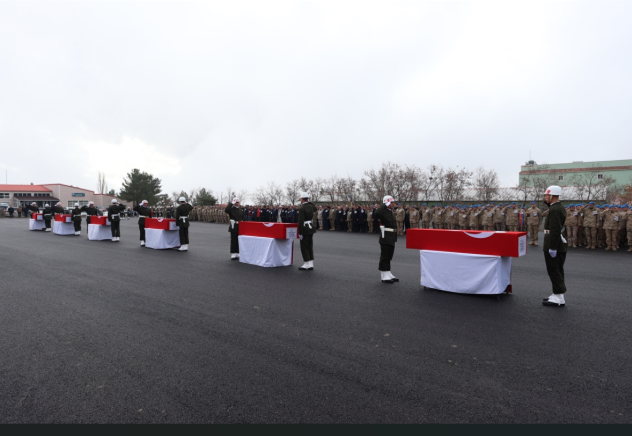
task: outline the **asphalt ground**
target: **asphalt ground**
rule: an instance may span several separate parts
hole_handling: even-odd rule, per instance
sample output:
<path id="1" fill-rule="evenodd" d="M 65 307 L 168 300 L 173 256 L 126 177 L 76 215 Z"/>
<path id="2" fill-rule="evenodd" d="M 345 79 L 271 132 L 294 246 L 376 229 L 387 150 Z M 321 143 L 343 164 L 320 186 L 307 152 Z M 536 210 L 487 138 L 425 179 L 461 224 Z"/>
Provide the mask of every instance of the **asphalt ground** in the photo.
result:
<path id="1" fill-rule="evenodd" d="M 632 253 L 572 249 L 566 261 L 567 306 L 562 309 L 543 307 L 540 300 L 552 293 L 540 245 L 513 262 L 514 294 L 500 298 L 471 296 L 421 289 L 418 251 L 405 249 L 404 237 L 397 244 L 392 270 L 402 281 L 393 285 L 382 284 L 377 269 L 379 249 L 376 235 L 323 232 L 315 234 L 315 271 L 301 273 L 297 241 L 294 267 L 262 268 L 230 261 L 227 225 L 192 223 L 189 253 L 140 248 L 136 220 L 121 222 L 122 242 L 88 241 L 84 228 L 81 238 L 27 230 L 27 220 L 0 219 L 0 350 L 0 422 L 37 423 L 235 423 L 632 423 L 631 325 Z"/>

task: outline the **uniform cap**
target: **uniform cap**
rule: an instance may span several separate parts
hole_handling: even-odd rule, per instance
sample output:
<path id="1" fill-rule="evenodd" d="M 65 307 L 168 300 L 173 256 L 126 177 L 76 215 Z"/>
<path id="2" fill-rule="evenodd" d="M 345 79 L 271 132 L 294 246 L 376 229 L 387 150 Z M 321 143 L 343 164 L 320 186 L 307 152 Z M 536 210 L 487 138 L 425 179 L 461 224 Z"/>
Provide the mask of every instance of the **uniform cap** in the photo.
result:
<path id="1" fill-rule="evenodd" d="M 148 201 L 147 200 L 143 200 L 142 199 L 141 204 L 148 204 Z"/>
<path id="2" fill-rule="evenodd" d="M 117 202 L 117 200 L 116 199 L 112 199 L 111 203 L 114 204 L 118 203 Z"/>
<path id="3" fill-rule="evenodd" d="M 387 195 L 383 197 L 383 203 L 387 205 L 388 206 L 390 206 L 391 203 L 395 201 L 394 200 L 392 196 L 388 195 Z"/>
<path id="4" fill-rule="evenodd" d="M 90 201 L 88 204 L 90 205 L 94 205 L 95 204 L 94 201 Z"/>
<path id="5" fill-rule="evenodd" d="M 78 207 L 79 205 L 79 203 L 76 203 L 73 205 Z"/>
<path id="6" fill-rule="evenodd" d="M 305 192 L 301 192 L 300 197 L 301 198 L 309 198 L 309 193 Z"/>
<path id="7" fill-rule="evenodd" d="M 45 207 L 50 207 L 50 205 L 49 204 L 45 204 Z"/>
<path id="8" fill-rule="evenodd" d="M 531 204 L 536 204 L 536 202 L 534 201 L 532 201 Z"/>
<path id="9" fill-rule="evenodd" d="M 517 203 L 513 202 L 511 204 L 513 205 Z"/>
<path id="10" fill-rule="evenodd" d="M 183 197 L 179 197 L 178 201 L 181 202 L 186 202 L 186 201 L 185 197 L 181 196 Z"/>

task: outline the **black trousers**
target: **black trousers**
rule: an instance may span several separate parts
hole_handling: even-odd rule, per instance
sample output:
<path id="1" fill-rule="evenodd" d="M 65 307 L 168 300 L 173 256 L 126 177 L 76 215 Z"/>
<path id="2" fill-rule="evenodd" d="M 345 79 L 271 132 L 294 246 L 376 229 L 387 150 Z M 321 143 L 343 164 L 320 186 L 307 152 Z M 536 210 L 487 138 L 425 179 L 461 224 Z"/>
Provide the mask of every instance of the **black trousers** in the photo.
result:
<path id="1" fill-rule="evenodd" d="M 112 237 L 120 237 L 120 221 L 111 221 L 111 229 Z"/>
<path id="2" fill-rule="evenodd" d="M 73 221 L 75 231 L 77 232 L 81 231 L 81 221 L 77 220 L 78 221 Z"/>
<path id="3" fill-rule="evenodd" d="M 44 220 L 45 222 L 45 226 L 47 229 L 51 228 L 51 221 L 50 219 L 48 220 Z"/>
<path id="4" fill-rule="evenodd" d="M 145 228 L 144 223 L 143 225 L 139 225 L 140 239 L 141 241 L 145 241 Z"/>
<path id="5" fill-rule="evenodd" d="M 379 265 L 379 271 L 391 271 L 391 261 L 393 257 L 394 253 L 395 246 L 393 245 L 380 244 L 381 249 Z"/>
<path id="6" fill-rule="evenodd" d="M 188 229 L 190 228 L 186 227 L 180 227 L 179 229 L 179 233 L 180 243 L 181 245 L 188 244 L 189 244 Z M 143 229 L 141 234 L 144 238 L 144 234 L 145 232 L 143 227 Z"/>
<path id="7" fill-rule="evenodd" d="M 231 232 L 230 235 L 231 235 L 230 252 L 232 254 L 238 254 L 239 252 L 238 233 L 236 232 Z"/>
<path id="8" fill-rule="evenodd" d="M 547 272 L 551 281 L 554 294 L 563 294 L 566 292 L 566 288 L 564 280 L 564 265 L 567 252 L 558 252 L 555 258 L 552 257 L 547 250 L 544 253 Z"/>
<path id="9" fill-rule="evenodd" d="M 305 262 L 314 260 L 313 247 L 313 235 L 303 235 L 303 239 L 300 242 L 300 247 L 303 259 Z"/>

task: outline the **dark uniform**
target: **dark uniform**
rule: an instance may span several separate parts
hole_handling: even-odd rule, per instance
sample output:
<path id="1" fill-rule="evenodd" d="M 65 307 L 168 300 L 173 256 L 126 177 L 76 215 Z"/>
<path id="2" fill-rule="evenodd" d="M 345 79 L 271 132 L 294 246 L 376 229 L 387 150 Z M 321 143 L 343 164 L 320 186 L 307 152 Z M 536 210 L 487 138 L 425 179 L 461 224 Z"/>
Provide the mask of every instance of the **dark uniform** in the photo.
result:
<path id="1" fill-rule="evenodd" d="M 566 211 L 559 201 L 549 207 L 547 219 L 544 224 L 544 241 L 543 248 L 547 270 L 547 272 L 551 280 L 554 294 L 564 294 L 566 290 L 564 279 L 564 265 L 568 247 L 568 243 L 563 239 L 562 230 L 566 217 Z M 555 258 L 550 255 L 549 250 L 558 250 Z"/>
<path id="2" fill-rule="evenodd" d="M 391 271 L 391 265 L 390 263 L 394 254 L 395 243 L 397 240 L 397 226 L 394 212 L 385 205 L 383 205 L 377 210 L 376 215 L 380 226 L 386 227 L 383 235 L 379 228 L 380 233 L 379 240 L 381 251 L 379 266 L 379 270 L 384 272 Z"/>
<path id="3" fill-rule="evenodd" d="M 175 212 L 176 224 L 179 228 L 179 236 L 181 245 L 185 245 L 189 244 L 188 229 L 190 225 L 188 216 L 190 211 L 193 210 L 193 206 L 186 203 L 182 203 L 176 208 Z M 144 219 L 143 221 L 143 237 L 144 235 Z"/>
<path id="4" fill-rule="evenodd" d="M 72 219 L 74 226 L 75 232 L 80 232 L 81 230 L 81 225 L 82 219 L 81 215 L 82 211 L 79 207 L 80 206 L 75 206 L 71 211 Z"/>
<path id="5" fill-rule="evenodd" d="M 56 206 L 52 208 L 54 214 L 64 214 L 64 210 L 63 207 L 59 206 Z"/>
<path id="6" fill-rule="evenodd" d="M 27 216 L 31 216 L 33 212 L 34 213 L 40 212 L 38 207 L 33 205 L 28 205 L 30 206 L 24 206 L 23 208 L 25 216 L 26 217 L 28 212 L 26 210 L 30 211 L 31 213 Z"/>
<path id="7" fill-rule="evenodd" d="M 138 223 L 140 234 L 140 241 L 145 241 L 145 218 L 149 218 L 153 217 L 153 213 L 150 209 L 142 205 L 138 205 L 132 209 L 139 214 L 139 218 Z M 188 233 L 187 235 L 187 241 L 188 239 Z"/>
<path id="8" fill-rule="evenodd" d="M 108 218 L 111 223 L 111 228 L 112 238 L 116 238 L 120 237 L 120 214 L 125 210 L 125 206 L 118 204 L 112 204 L 107 208 L 108 214 Z"/>
<path id="9" fill-rule="evenodd" d="M 234 221 L 234 223 L 229 222 L 228 232 L 231 233 L 230 254 L 239 254 L 238 234 L 239 232 L 239 222 L 243 220 L 243 211 L 237 207 L 232 204 L 228 204 L 224 212 L 229 215 L 230 220 Z"/>
<path id="10" fill-rule="evenodd" d="M 301 205 L 298 215 L 298 234 L 303 236 L 300 242 L 301 253 L 305 262 L 314 261 L 313 246 L 313 236 L 316 232 L 316 225 L 314 222 L 314 217 L 317 213 L 317 209 L 315 205 L 310 202 L 306 202 Z"/>
<path id="11" fill-rule="evenodd" d="M 91 221 L 90 222 L 90 217 L 92 216 L 96 216 L 98 215 L 98 211 L 95 207 L 87 205 L 85 205 L 81 207 L 81 211 L 85 211 L 87 215 L 86 221 L 87 225 L 87 234 L 88 232 L 88 227 Z"/>
<path id="12" fill-rule="evenodd" d="M 44 208 L 43 213 L 43 217 L 45 224 L 46 229 L 50 229 L 51 227 L 51 221 L 53 213 L 53 209 L 49 206 Z"/>

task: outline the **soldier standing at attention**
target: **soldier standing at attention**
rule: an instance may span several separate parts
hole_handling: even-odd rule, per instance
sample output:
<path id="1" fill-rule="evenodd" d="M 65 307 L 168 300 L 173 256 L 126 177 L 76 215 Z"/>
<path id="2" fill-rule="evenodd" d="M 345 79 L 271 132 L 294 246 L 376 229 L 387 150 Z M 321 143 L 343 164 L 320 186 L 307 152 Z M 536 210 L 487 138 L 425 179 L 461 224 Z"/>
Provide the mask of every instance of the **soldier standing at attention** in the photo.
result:
<path id="1" fill-rule="evenodd" d="M 419 226 L 419 222 L 420 218 L 419 211 L 416 205 L 415 205 L 409 209 L 409 217 L 410 227 L 413 229 L 417 229 Z"/>
<path id="2" fill-rule="evenodd" d="M 398 208 L 395 213 L 396 220 L 397 226 L 397 235 L 401 237 L 404 233 L 405 211 L 401 203 L 398 206 Z"/>
<path id="3" fill-rule="evenodd" d="M 305 263 L 298 269 L 304 271 L 313 270 L 314 253 L 313 252 L 313 236 L 316 231 L 316 225 L 315 221 L 317 210 L 315 206 L 309 201 L 309 194 L 306 192 L 301 192 L 301 206 L 298 215 L 298 233 L 300 241 L 301 254 Z"/>
<path id="4" fill-rule="evenodd" d="M 150 218 L 153 216 L 153 212 L 147 207 L 148 203 L 147 199 L 140 202 L 140 204 L 132 209 L 137 212 L 139 216 L 138 224 L 139 228 L 140 236 L 140 245 L 145 247 L 145 218 Z"/>
<path id="5" fill-rule="evenodd" d="M 491 211 L 491 207 L 488 203 L 485 207 L 484 211 L 481 212 L 482 216 L 481 221 L 482 226 L 482 230 L 488 231 L 492 231 L 494 230 L 493 221 L 493 212 Z"/>
<path id="6" fill-rule="evenodd" d="M 238 241 L 239 227 L 239 222 L 243 221 L 243 211 L 240 207 L 240 198 L 234 198 L 231 204 L 228 204 L 224 211 L 229 220 L 229 226 L 228 230 L 231 235 L 230 251 L 231 255 L 231 260 L 235 260 L 239 259 L 239 245 Z"/>
<path id="7" fill-rule="evenodd" d="M 91 216 L 97 216 L 98 212 L 96 208 L 94 206 L 94 202 L 90 201 L 88 204 L 81 207 L 81 211 L 85 211 L 87 215 L 86 219 L 87 229 L 87 234 L 88 232 L 88 226 L 90 225 L 91 221 Z"/>
<path id="8" fill-rule="evenodd" d="M 426 203 L 424 203 L 422 207 L 421 224 L 421 228 L 425 229 L 429 229 L 431 223 L 433 219 L 433 210 L 428 208 Z"/>
<path id="9" fill-rule="evenodd" d="M 188 237 L 188 229 L 190 225 L 189 220 L 189 214 L 193 208 L 193 206 L 187 203 L 185 197 L 180 197 L 179 200 L 180 204 L 175 210 L 175 214 L 176 224 L 179 228 L 179 236 L 181 245 L 178 251 L 188 251 L 189 238 Z"/>
<path id="10" fill-rule="evenodd" d="M 467 230 L 467 222 L 468 206 L 464 206 L 459 210 L 458 211 L 458 229 L 461 230 Z"/>
<path id="11" fill-rule="evenodd" d="M 538 245 L 538 231 L 542 221 L 542 215 L 541 210 L 537 207 L 535 202 L 531 202 L 531 208 L 526 211 L 526 217 L 528 228 L 529 238 L 530 240 L 529 245 Z"/>
<path id="12" fill-rule="evenodd" d="M 511 208 L 507 212 L 507 223 L 508 231 L 512 232 L 516 232 L 518 230 L 519 220 L 519 209 L 517 209 L 515 202 L 511 202 Z"/>
<path id="13" fill-rule="evenodd" d="M 108 215 L 108 219 L 111 223 L 112 242 L 116 242 L 120 241 L 120 216 L 121 212 L 125 210 L 125 206 L 119 204 L 117 199 L 112 199 L 111 204 L 107 209 Z"/>
<path id="14" fill-rule="evenodd" d="M 379 265 L 379 269 L 381 273 L 381 282 L 390 284 L 400 281 L 391 274 L 391 261 L 393 257 L 395 245 L 397 238 L 396 221 L 395 216 L 392 210 L 394 206 L 394 199 L 389 194 L 383 198 L 383 205 L 377 210 L 376 215 L 379 221 L 380 235 L 379 241 L 381 250 Z"/>
<path id="15" fill-rule="evenodd" d="M 586 249 L 595 249 L 597 242 L 597 227 L 599 220 L 599 213 L 595 206 L 594 202 L 589 202 L 588 206 L 582 209 L 583 219 L 584 228 L 585 228 L 587 244 Z"/>
<path id="16" fill-rule="evenodd" d="M 543 248 L 547 270 L 549 276 L 552 283 L 553 290 L 553 294 L 543 301 L 543 305 L 555 307 L 564 307 L 566 288 L 564 280 L 564 266 L 567 250 L 567 243 L 562 234 L 562 230 L 566 217 L 566 212 L 559 200 L 561 193 L 561 188 L 558 186 L 551 186 L 546 190 L 544 198 L 545 202 L 549 207 L 549 213 L 544 226 L 544 244 Z"/>
<path id="17" fill-rule="evenodd" d="M 433 220 L 433 228 L 436 229 L 443 229 L 444 218 L 443 213 L 442 205 L 438 204 L 440 205 L 436 205 L 436 209 L 434 210 L 432 214 Z"/>
<path id="18" fill-rule="evenodd" d="M 71 210 L 72 219 L 74 226 L 75 231 L 75 235 L 80 235 L 82 218 L 81 217 L 82 210 L 79 207 L 79 203 L 75 203 L 74 207 L 75 208 Z"/>
<path id="19" fill-rule="evenodd" d="M 568 239 L 569 248 L 573 248 L 577 247 L 578 239 L 577 241 L 578 219 L 578 215 L 579 213 L 576 209 L 575 205 L 571 204 L 568 209 L 567 217 L 564 224 L 566 228 L 566 231 Z"/>
<path id="20" fill-rule="evenodd" d="M 45 231 L 50 233 L 51 229 L 51 220 L 53 212 L 53 210 L 50 206 L 49 204 L 45 204 L 43 212 L 43 217 L 45 224 Z M 0 211 L 2 213 L 4 213 L 4 211 Z"/>

